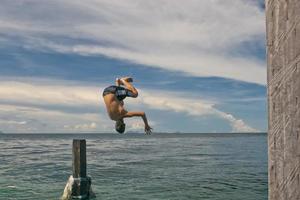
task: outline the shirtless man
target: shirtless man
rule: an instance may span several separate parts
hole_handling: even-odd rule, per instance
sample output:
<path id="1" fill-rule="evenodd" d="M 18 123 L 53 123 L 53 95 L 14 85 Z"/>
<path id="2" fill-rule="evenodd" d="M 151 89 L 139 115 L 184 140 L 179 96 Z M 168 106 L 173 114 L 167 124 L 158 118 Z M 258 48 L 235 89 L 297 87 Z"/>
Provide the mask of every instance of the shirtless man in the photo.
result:
<path id="1" fill-rule="evenodd" d="M 116 79 L 116 85 L 113 85 L 108 87 L 104 89 L 103 93 L 103 97 L 107 110 L 109 116 L 112 120 L 116 121 L 115 127 L 116 131 L 122 134 L 125 130 L 125 124 L 123 119 L 125 118 L 139 116 L 137 117 L 142 117 L 143 121 L 145 125 L 145 133 L 147 134 L 151 134 L 151 130 L 153 129 L 149 126 L 145 112 L 135 111 L 128 111 L 124 109 L 124 104 L 123 100 L 127 97 L 130 97 L 135 98 L 138 96 L 138 92 L 134 86 L 130 83 L 134 80 L 133 79 L 129 77 L 124 77 L 126 78 Z"/>

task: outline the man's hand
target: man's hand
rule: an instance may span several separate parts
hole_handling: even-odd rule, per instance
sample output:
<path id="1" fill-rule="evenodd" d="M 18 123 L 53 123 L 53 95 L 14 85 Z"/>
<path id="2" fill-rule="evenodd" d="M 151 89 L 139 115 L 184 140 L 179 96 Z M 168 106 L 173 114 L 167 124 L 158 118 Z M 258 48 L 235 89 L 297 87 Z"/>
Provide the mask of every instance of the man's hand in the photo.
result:
<path id="1" fill-rule="evenodd" d="M 149 135 L 153 132 L 151 131 L 152 129 L 149 125 L 145 125 L 145 134 Z"/>

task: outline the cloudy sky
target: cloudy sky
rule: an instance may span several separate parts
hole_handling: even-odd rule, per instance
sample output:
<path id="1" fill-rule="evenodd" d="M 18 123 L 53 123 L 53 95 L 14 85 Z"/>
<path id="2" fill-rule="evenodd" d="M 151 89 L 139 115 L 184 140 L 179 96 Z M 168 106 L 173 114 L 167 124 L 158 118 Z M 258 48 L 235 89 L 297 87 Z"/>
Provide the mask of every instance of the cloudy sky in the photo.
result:
<path id="1" fill-rule="evenodd" d="M 28 132 L 32 133 L 53 132 L 113 132 L 114 123 L 108 119 L 101 95 L 103 89 L 107 86 L 113 84 L 116 77 L 132 76 L 140 95 L 137 99 L 126 99 L 125 103 L 128 110 L 144 110 L 155 132 L 245 132 L 266 131 L 267 125 L 266 102 L 265 24 L 263 0 L 157 0 L 153 1 L 143 0 L 44 0 L 2 0 L 0 10 L 0 130 L 4 132 Z M 142 119 L 126 119 L 127 131 L 143 131 Z"/>

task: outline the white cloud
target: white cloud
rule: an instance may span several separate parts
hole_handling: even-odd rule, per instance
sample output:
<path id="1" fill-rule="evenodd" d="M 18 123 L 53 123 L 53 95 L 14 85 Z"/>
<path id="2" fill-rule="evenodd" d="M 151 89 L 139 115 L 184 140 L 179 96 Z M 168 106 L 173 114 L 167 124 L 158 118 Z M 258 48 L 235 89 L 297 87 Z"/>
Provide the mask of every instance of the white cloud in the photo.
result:
<path id="1" fill-rule="evenodd" d="M 95 130 L 97 128 L 97 124 L 94 122 L 92 122 L 88 124 L 77 124 L 72 126 L 68 125 L 64 125 L 64 129 L 68 130 L 69 131 L 86 131 Z"/>
<path id="2" fill-rule="evenodd" d="M 57 0 L 49 1 L 28 0 L 19 2 L 7 1 L 0 6 L 0 33 L 16 35 L 23 38 L 23 45 L 29 48 L 34 48 L 42 51 L 49 49 L 60 52 L 76 53 L 86 55 L 104 55 L 109 57 L 128 60 L 134 62 L 164 69 L 180 71 L 197 76 L 217 76 L 261 84 L 265 84 L 266 80 L 265 62 L 249 56 L 231 55 L 227 53 L 235 49 L 237 53 L 244 42 L 256 40 L 263 42 L 265 33 L 264 11 L 260 9 L 256 2 L 240 0 L 211 0 L 205 1 L 189 0 L 185 1 L 177 0 L 165 0 L 149 1 L 125 0 L 121 1 L 113 0 L 88 0 L 84 1 L 74 0 L 67 0 L 61 1 Z M 72 42 L 58 42 L 56 37 L 73 38 Z M 78 39 L 91 40 L 87 42 Z"/>
<path id="3" fill-rule="evenodd" d="M 8 132 L 18 132 L 22 133 L 26 132 L 39 133 L 44 133 L 79 132 L 111 132 L 113 127 L 110 121 L 106 118 L 99 111 L 99 114 L 88 113 L 77 115 L 79 114 L 65 112 L 63 109 L 60 111 L 35 107 L 30 107 L 19 105 L 6 105 L 0 103 L 0 117 L 1 131 Z"/>
<path id="4" fill-rule="evenodd" d="M 81 131 L 112 132 L 114 124 L 107 116 L 102 98 L 98 87 L 72 85 L 70 84 L 59 84 L 53 85 L 52 83 L 46 84 L 46 81 L 42 84 L 37 83 L 33 84 L 23 82 L 1 81 L 0 88 L 0 117 L 2 125 L 10 132 L 20 132 L 25 131 L 38 132 Z M 256 130 L 245 123 L 242 119 L 238 119 L 228 113 L 223 112 L 215 108 L 216 102 L 203 100 L 186 93 L 175 93 L 156 90 L 157 91 L 145 90 L 141 89 L 139 98 L 134 99 L 128 98 L 125 105 L 134 106 L 138 106 L 144 109 L 168 110 L 175 112 L 184 113 L 193 116 L 215 116 L 227 121 L 232 128 L 232 132 L 255 132 Z M 136 120 L 132 121 L 128 119 L 128 130 L 134 131 L 141 130 L 141 120 Z M 69 111 L 79 108 L 83 108 L 83 113 L 73 113 Z M 150 121 L 151 127 L 158 124 L 154 121 Z M 87 111 L 90 106 L 93 112 Z M 22 126 L 16 127 L 12 125 L 17 124 Z M 58 106 L 58 108 L 53 108 L 53 106 Z"/>
<path id="5" fill-rule="evenodd" d="M 215 102 L 208 102 L 197 99 L 187 98 L 190 95 L 186 95 L 186 97 L 179 97 L 183 95 L 172 93 L 174 94 L 168 93 L 160 93 L 156 91 L 148 92 L 144 91 L 142 92 L 143 96 L 139 99 L 142 103 L 147 105 L 154 109 L 168 110 L 172 110 L 176 112 L 181 112 L 186 113 L 193 116 L 197 116 L 214 115 L 225 120 L 229 123 L 232 128 L 232 132 L 256 132 L 260 131 L 254 128 L 253 128 L 247 124 L 241 119 L 237 119 L 232 115 L 228 113 L 223 112 L 215 108 Z M 156 96 L 152 95 L 156 93 Z"/>
<path id="6" fill-rule="evenodd" d="M 0 96 L 2 100 L 6 100 L 8 102 L 28 103 L 32 103 L 36 105 L 45 105 L 43 104 L 52 105 L 63 105 L 76 106 L 83 105 L 81 106 L 93 105 L 100 106 L 103 102 L 101 95 L 99 91 L 99 87 L 86 87 L 76 86 L 76 87 L 64 85 L 46 85 L 32 84 L 20 82 L 10 81 L 1 81 L 0 90 Z"/>
<path id="7" fill-rule="evenodd" d="M 228 121 L 230 124 L 232 128 L 232 132 L 258 132 L 260 131 L 254 128 L 253 128 L 245 123 L 242 119 L 237 119 L 233 116 L 230 114 L 216 110 L 214 110 L 215 113 L 222 118 Z"/>
<path id="8" fill-rule="evenodd" d="M 6 120 L 0 120 L 0 124 L 5 124 L 20 125 L 25 125 L 28 123 L 25 121 L 20 121 Z"/>

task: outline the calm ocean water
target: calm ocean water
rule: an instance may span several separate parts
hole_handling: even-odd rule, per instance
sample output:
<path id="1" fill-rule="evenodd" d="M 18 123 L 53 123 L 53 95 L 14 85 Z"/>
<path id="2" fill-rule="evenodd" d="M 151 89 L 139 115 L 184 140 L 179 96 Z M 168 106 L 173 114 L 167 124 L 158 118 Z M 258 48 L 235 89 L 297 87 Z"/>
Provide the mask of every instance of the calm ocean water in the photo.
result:
<path id="1" fill-rule="evenodd" d="M 87 151 L 88 173 L 92 178 L 92 187 L 98 198 L 106 200 L 113 199 L 132 200 L 155 199 L 186 200 L 190 199 L 219 200 L 266 200 L 268 187 L 267 180 L 267 134 L 229 134 L 155 134 L 148 136 L 141 134 L 129 134 L 125 135 L 113 134 L 49 134 L 45 135 L 27 134 L 0 135 L 0 200 L 44 200 L 59 199 L 62 193 L 68 178 L 72 172 L 72 138 L 87 138 Z"/>

